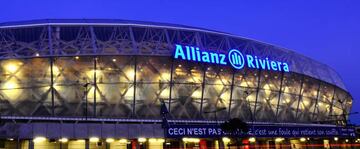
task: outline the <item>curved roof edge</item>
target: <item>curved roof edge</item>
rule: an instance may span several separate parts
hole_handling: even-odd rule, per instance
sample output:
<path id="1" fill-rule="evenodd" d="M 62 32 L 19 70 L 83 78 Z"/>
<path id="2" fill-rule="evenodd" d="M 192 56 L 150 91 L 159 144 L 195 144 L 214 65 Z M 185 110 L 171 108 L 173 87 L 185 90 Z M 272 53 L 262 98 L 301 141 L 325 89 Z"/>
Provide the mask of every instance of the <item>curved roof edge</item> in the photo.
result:
<path id="1" fill-rule="evenodd" d="M 38 19 L 34 20 L 13 21 L 0 23 L 0 29 L 5 28 L 10 28 L 31 27 L 49 25 L 97 25 L 101 26 L 124 25 L 129 25 L 140 26 L 164 28 L 180 29 L 194 31 L 199 31 L 203 32 L 219 34 L 233 37 L 251 41 L 275 47 L 279 50 L 281 50 L 295 54 L 300 55 L 303 57 L 310 59 L 318 63 L 327 67 L 337 74 L 337 75 L 343 83 L 342 78 L 337 71 L 328 65 L 313 59 L 288 48 L 254 39 L 233 34 L 209 29 L 198 27 L 189 26 L 170 23 L 162 23 L 147 21 L 126 20 L 118 19 Z M 344 84 L 338 87 L 348 91 Z"/>

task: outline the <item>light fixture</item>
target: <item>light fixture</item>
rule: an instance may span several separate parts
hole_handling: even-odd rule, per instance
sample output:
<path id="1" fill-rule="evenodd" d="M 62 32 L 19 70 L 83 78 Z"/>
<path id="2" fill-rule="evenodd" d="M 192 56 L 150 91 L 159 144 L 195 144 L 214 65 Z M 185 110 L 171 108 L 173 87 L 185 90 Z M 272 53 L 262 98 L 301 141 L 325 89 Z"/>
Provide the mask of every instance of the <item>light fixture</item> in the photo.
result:
<path id="1" fill-rule="evenodd" d="M 301 143 L 302 142 L 305 142 L 306 140 L 306 138 L 300 138 Z"/>
<path id="2" fill-rule="evenodd" d="M 79 56 L 76 56 L 75 59 L 78 60 L 79 58 Z"/>
<path id="3" fill-rule="evenodd" d="M 41 55 L 38 53 L 35 54 L 36 58 L 37 57 Z"/>
<path id="4" fill-rule="evenodd" d="M 33 140 L 34 143 L 37 143 L 41 142 L 46 141 L 46 138 L 44 137 L 35 137 Z"/>
<path id="5" fill-rule="evenodd" d="M 250 137 L 249 140 L 249 142 L 254 143 L 252 142 L 256 142 L 256 141 L 255 137 Z"/>
<path id="6" fill-rule="evenodd" d="M 149 142 L 154 143 L 163 143 L 166 141 L 163 139 L 150 138 L 149 141 Z"/>
<path id="7" fill-rule="evenodd" d="M 165 141 L 165 139 L 157 139 L 157 142 L 162 143 L 166 142 Z"/>
<path id="8" fill-rule="evenodd" d="M 68 139 L 66 138 L 62 138 L 58 140 L 63 143 L 64 143 L 68 142 Z"/>
<path id="9" fill-rule="evenodd" d="M 150 142 L 155 143 L 153 142 L 157 142 L 158 141 L 154 138 L 150 138 L 149 141 Z"/>
<path id="10" fill-rule="evenodd" d="M 127 143 L 127 139 L 120 139 L 119 142 L 122 143 Z"/>
<path id="11" fill-rule="evenodd" d="M 337 141 L 338 141 L 338 137 L 334 137 L 334 140 Z"/>
<path id="12" fill-rule="evenodd" d="M 91 142 L 99 142 L 99 138 L 95 137 L 92 137 L 88 140 Z"/>
<path id="13" fill-rule="evenodd" d="M 284 140 L 284 138 L 277 138 L 276 137 L 275 142 L 280 142 Z"/>
<path id="14" fill-rule="evenodd" d="M 145 142 L 148 140 L 145 138 L 138 138 L 138 142 L 142 142 L 140 143 Z"/>
<path id="15" fill-rule="evenodd" d="M 117 62 L 116 61 L 115 57 L 114 59 L 112 59 L 113 62 Z"/>
<path id="16" fill-rule="evenodd" d="M 114 140 L 113 138 L 107 138 L 106 141 L 107 143 L 111 143 L 115 141 Z"/>
<path id="17" fill-rule="evenodd" d="M 349 142 L 348 138 L 347 140 L 346 138 L 345 142 Z"/>
<path id="18" fill-rule="evenodd" d="M 19 66 L 14 63 L 9 63 L 5 65 L 5 70 L 11 73 L 15 73 L 18 69 Z"/>
<path id="19" fill-rule="evenodd" d="M 200 139 L 196 138 L 183 138 L 182 141 L 185 142 L 189 142 L 196 143 L 200 142 Z"/>

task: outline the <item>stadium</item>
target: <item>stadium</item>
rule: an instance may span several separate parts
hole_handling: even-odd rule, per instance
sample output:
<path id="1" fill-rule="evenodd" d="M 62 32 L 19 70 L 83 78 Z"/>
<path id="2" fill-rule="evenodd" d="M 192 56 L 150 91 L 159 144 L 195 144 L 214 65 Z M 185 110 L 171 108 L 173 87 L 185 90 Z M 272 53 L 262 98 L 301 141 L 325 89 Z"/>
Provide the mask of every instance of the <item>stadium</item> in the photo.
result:
<path id="1" fill-rule="evenodd" d="M 218 125 L 229 119 L 238 118 L 250 125 L 249 139 L 244 139 L 245 148 L 262 147 L 280 147 L 285 144 L 289 148 L 303 148 L 303 144 L 319 144 L 328 149 L 332 143 L 344 145 L 357 142 L 353 128 L 346 125 L 352 102 L 352 96 L 347 90 L 340 77 L 333 69 L 326 65 L 284 48 L 227 33 L 181 25 L 137 21 L 89 19 L 75 20 L 66 20 L 49 19 L 0 23 L 0 113 L 1 117 L 0 134 L 0 148 L 110 148 L 151 148 L 226 148 L 231 139 L 219 131 Z M 161 113 L 165 110 L 167 114 Z"/>

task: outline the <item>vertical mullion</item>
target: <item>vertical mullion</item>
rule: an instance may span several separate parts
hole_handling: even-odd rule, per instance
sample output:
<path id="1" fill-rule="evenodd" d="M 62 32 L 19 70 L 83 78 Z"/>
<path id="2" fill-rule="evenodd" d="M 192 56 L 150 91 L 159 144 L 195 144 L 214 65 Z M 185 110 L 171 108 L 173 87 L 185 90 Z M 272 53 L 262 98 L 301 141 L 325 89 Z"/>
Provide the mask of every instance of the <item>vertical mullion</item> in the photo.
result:
<path id="1" fill-rule="evenodd" d="M 54 83 L 53 68 L 53 59 L 54 61 L 53 57 L 50 57 L 50 72 L 51 70 L 50 74 L 51 72 L 50 78 L 51 76 L 51 96 L 52 110 L 52 116 L 55 116 L 54 107 L 55 109 L 54 100 Z"/>
<path id="2" fill-rule="evenodd" d="M 93 92 L 94 96 L 93 111 L 93 113 L 94 111 L 93 116 L 96 117 L 96 97 L 97 85 L 96 81 L 97 83 L 96 79 L 97 81 L 96 77 L 97 65 L 97 59 L 99 58 L 95 57 L 93 58 L 94 62 L 94 75 L 93 79 L 94 83 L 93 85 L 94 89 L 94 94 Z"/>
<path id="3" fill-rule="evenodd" d="M 203 68 L 203 73 L 202 88 L 201 100 L 200 109 L 200 115 L 203 119 L 203 99 L 204 95 L 205 85 L 206 73 L 207 69 L 205 68 L 208 66 L 204 65 L 206 66 Z"/>
<path id="4" fill-rule="evenodd" d="M 302 75 L 301 83 L 300 88 L 299 95 L 298 96 L 299 100 L 298 98 L 298 103 L 296 111 L 296 115 L 295 116 L 297 120 L 298 118 L 298 114 L 300 102 L 302 101 L 302 99 L 303 95 L 302 97 L 303 92 L 302 89 L 303 91 L 303 86 L 305 77 Z"/>
<path id="5" fill-rule="evenodd" d="M 137 56 L 134 56 L 134 62 L 135 60 L 134 65 L 134 77 L 133 75 L 134 79 L 134 86 L 133 99 L 133 103 L 132 107 L 133 105 L 132 117 L 133 117 L 137 116 L 135 114 L 135 107 L 136 101 L 135 103 L 136 99 L 136 96 L 135 98 L 136 94 L 136 89 L 137 79 L 136 81 L 137 77 L 136 79 L 137 73 Z"/>
<path id="6" fill-rule="evenodd" d="M 314 102 L 316 102 L 315 105 L 314 110 L 312 115 L 312 119 L 314 120 L 315 114 L 316 109 L 317 111 L 318 105 L 319 95 L 321 87 L 321 81 L 319 81 L 319 83 L 317 93 L 316 101 Z"/>
<path id="7" fill-rule="evenodd" d="M 280 89 L 279 90 L 278 101 L 276 111 L 276 121 L 278 121 L 279 107 L 280 102 L 281 98 L 282 89 L 284 76 L 284 71 L 282 71 L 281 76 Z"/>
<path id="8" fill-rule="evenodd" d="M 173 75 L 174 71 L 173 73 L 174 65 L 174 59 L 171 59 L 171 68 L 170 72 L 171 70 L 170 75 L 170 82 L 169 93 L 169 97 L 168 110 L 171 116 L 171 106 L 172 94 L 173 80 Z"/>
<path id="9" fill-rule="evenodd" d="M 48 44 L 50 51 L 50 67 L 51 75 L 50 73 L 51 81 L 51 88 L 50 86 L 51 92 L 51 103 L 52 109 L 51 107 L 52 111 L 51 111 L 52 116 L 56 116 L 55 115 L 54 107 L 55 109 L 54 100 L 54 82 L 53 69 L 53 65 L 54 57 L 53 59 L 54 52 L 53 54 L 52 39 L 52 30 L 50 24 L 48 27 L 48 42 L 49 46 Z"/>
<path id="10" fill-rule="evenodd" d="M 328 114 L 327 118 L 331 117 L 332 119 L 331 115 L 334 115 L 332 114 L 333 110 L 334 100 L 336 92 L 336 87 L 334 87 L 334 89 L 332 99 L 330 106 L 329 116 Z M 331 118 L 330 120 L 332 120 Z"/>
<path id="11" fill-rule="evenodd" d="M 230 89 L 230 96 L 229 105 L 228 114 L 228 118 L 230 118 L 231 106 L 232 102 L 232 98 L 234 87 L 234 80 L 236 71 L 234 70 L 233 69 L 232 77 L 232 81 Z"/>
<path id="12" fill-rule="evenodd" d="M 171 58 L 171 63 L 170 78 L 170 83 L 169 92 L 169 96 L 168 111 L 171 116 L 171 104 L 172 96 L 173 80 L 173 75 L 174 71 L 173 73 L 174 67 L 174 60 L 175 59 Z M 164 33 L 166 38 L 167 44 L 168 42 L 169 47 L 172 46 L 171 43 L 170 38 L 168 34 L 167 29 L 164 29 Z"/>
<path id="13" fill-rule="evenodd" d="M 256 117 L 255 117 L 257 105 L 259 93 L 260 88 L 261 74 L 261 69 L 259 69 L 258 72 L 258 80 L 257 85 L 256 96 L 254 108 L 253 115 L 253 121 L 256 120 Z"/>

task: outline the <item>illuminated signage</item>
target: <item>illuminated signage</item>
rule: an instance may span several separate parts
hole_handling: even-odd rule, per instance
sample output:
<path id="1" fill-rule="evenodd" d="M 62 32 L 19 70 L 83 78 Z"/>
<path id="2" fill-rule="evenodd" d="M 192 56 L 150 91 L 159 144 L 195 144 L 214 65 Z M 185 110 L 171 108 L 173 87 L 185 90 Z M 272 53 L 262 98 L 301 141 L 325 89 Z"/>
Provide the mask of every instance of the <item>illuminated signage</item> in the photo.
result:
<path id="1" fill-rule="evenodd" d="M 249 127 L 248 132 L 236 132 L 232 134 L 228 134 L 222 130 L 222 128 L 218 125 L 184 125 L 178 124 L 180 125 L 170 125 L 165 131 L 166 137 L 171 138 L 191 137 L 202 138 L 214 138 L 228 136 L 244 137 L 248 135 L 258 137 L 282 137 L 286 138 L 305 137 L 321 137 L 325 136 L 332 137 L 355 137 L 355 129 L 351 127 L 339 127 L 331 126 L 317 127 L 295 126 L 285 126 L 263 125 L 259 125 L 261 126 L 256 125 Z"/>
<path id="2" fill-rule="evenodd" d="M 202 50 L 198 47 L 190 46 L 184 46 L 177 44 L 176 44 L 174 56 L 175 59 L 179 59 L 198 62 L 211 63 L 211 64 L 230 65 L 236 69 L 242 69 L 245 65 L 249 68 L 261 69 L 265 70 L 280 71 L 289 72 L 289 65 L 285 62 L 271 60 L 268 58 L 260 58 L 256 56 L 250 55 L 249 54 L 244 56 L 240 51 L 236 49 L 232 49 L 226 54 L 209 51 Z"/>

